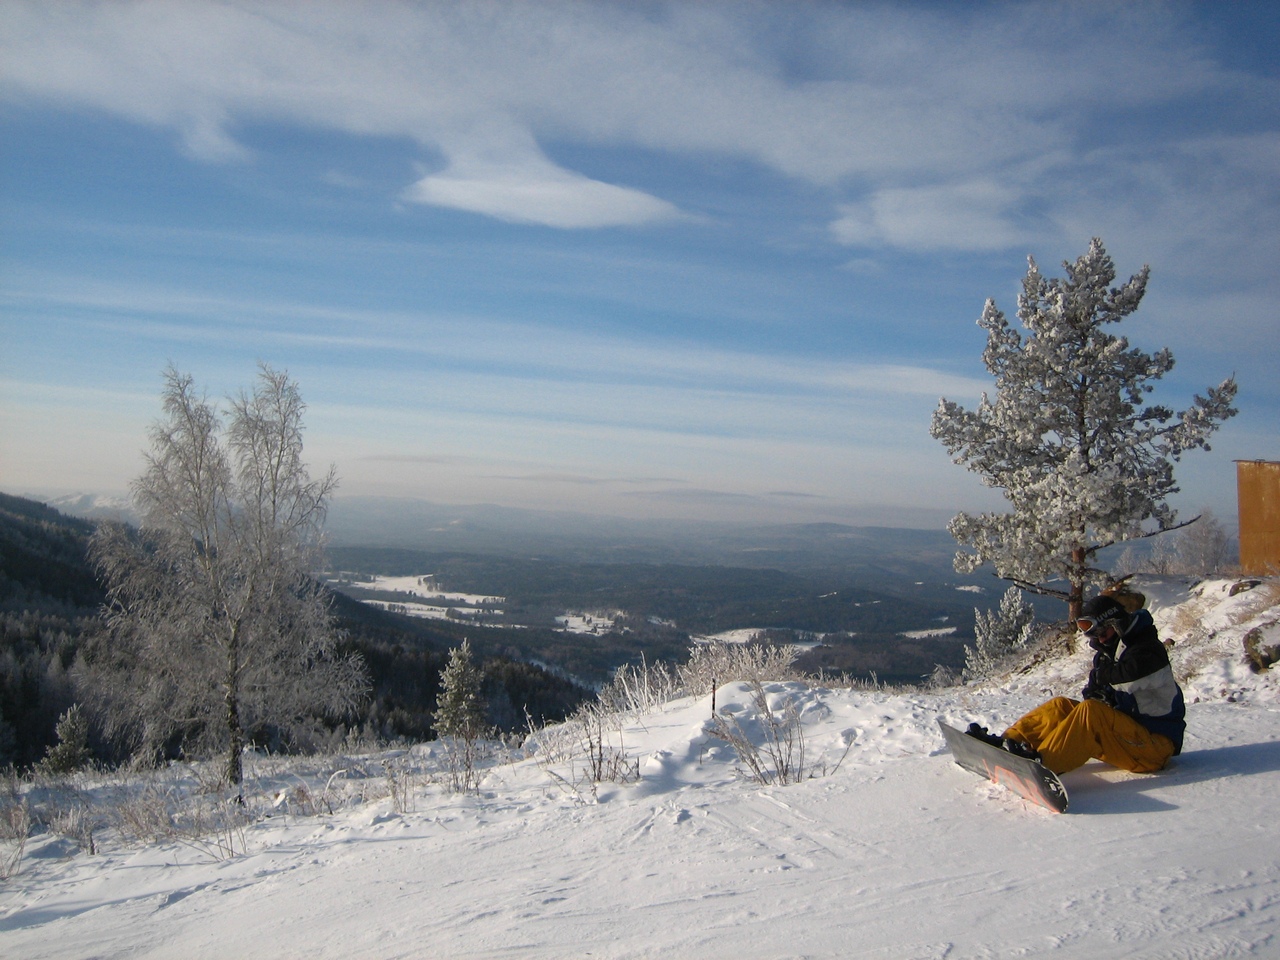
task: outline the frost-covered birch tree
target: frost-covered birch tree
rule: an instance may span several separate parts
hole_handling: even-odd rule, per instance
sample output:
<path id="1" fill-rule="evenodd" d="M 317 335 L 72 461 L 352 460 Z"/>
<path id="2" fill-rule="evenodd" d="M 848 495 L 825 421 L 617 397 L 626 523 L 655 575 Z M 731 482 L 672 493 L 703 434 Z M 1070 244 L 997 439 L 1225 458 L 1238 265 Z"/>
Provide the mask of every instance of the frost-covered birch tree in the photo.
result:
<path id="1" fill-rule="evenodd" d="M 1107 546 L 1175 528 L 1179 525 L 1167 498 L 1177 491 L 1172 466 L 1188 449 L 1209 449 L 1208 437 L 1234 413 L 1235 379 L 1231 376 L 1181 412 L 1146 402 L 1154 384 L 1174 367 L 1168 348 L 1148 355 L 1108 329 L 1137 310 L 1150 274 L 1147 266 L 1122 285 L 1112 287 L 1117 272 L 1101 241 L 1094 238 L 1085 254 L 1065 267 L 1064 279 L 1045 279 L 1031 258 L 1016 312 L 1026 333 L 1013 329 L 993 300 L 988 300 L 978 323 L 988 334 L 982 361 L 995 379 L 995 400 L 984 394 L 976 410 L 968 410 L 943 397 L 933 416 L 931 434 L 944 444 L 954 461 L 979 474 L 986 485 L 1001 488 L 1012 509 L 1010 513 L 958 514 L 948 527 L 957 542 L 973 552 L 958 552 L 955 567 L 965 573 L 991 562 L 998 575 L 1027 590 L 1064 599 L 1074 619 L 1087 584 L 1104 581 L 1107 574 L 1096 566 L 1098 552 Z"/>
<path id="2" fill-rule="evenodd" d="M 214 405 L 197 393 L 190 376 L 166 370 L 162 418 L 153 425 L 145 472 L 132 486 L 142 521 L 140 531 L 109 523 L 97 532 L 90 547 L 108 588 L 108 629 L 91 651 L 87 680 L 97 695 L 109 731 L 129 739 L 140 752 L 153 755 L 168 747 L 226 751 L 226 781 L 238 787 L 242 782 L 241 756 L 248 735 L 256 731 L 297 732 L 320 716 L 341 716 L 355 707 L 367 688 L 360 659 L 339 652 L 326 597 L 313 578 L 321 528 L 336 479 L 333 471 L 313 481 L 302 458 L 304 404 L 294 381 L 264 365 L 254 390 L 231 401 L 227 428 Z"/>

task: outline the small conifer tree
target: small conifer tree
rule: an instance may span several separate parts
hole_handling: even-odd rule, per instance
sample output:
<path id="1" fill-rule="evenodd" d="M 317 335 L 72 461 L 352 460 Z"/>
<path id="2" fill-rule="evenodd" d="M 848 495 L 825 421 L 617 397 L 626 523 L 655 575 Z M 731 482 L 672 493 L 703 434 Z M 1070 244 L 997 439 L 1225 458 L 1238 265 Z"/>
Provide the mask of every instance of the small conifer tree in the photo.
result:
<path id="1" fill-rule="evenodd" d="M 465 739 L 478 739 L 485 731 L 486 705 L 482 696 L 482 674 L 472 657 L 469 641 L 465 640 L 450 652 L 450 659 L 441 676 L 441 689 L 435 714 L 435 727 L 438 736 Z"/>
<path id="2" fill-rule="evenodd" d="M 1003 596 L 998 610 L 985 612 L 975 609 L 975 647 L 965 646 L 966 661 L 964 671 L 964 679 L 979 679 L 991 675 L 999 664 L 1015 651 L 1025 648 L 1034 634 L 1034 609 L 1022 599 L 1022 592 L 1014 585 Z"/>
<path id="3" fill-rule="evenodd" d="M 446 746 L 452 787 L 459 791 L 474 789 L 480 783 L 476 768 L 479 757 L 479 742 L 490 732 L 486 720 L 486 704 L 482 695 L 482 672 L 472 658 L 469 641 L 465 641 L 450 652 L 450 659 L 441 676 L 441 688 L 434 717 L 436 733 Z"/>
<path id="4" fill-rule="evenodd" d="M 89 724 L 79 704 L 73 704 L 61 717 L 54 728 L 59 742 L 48 749 L 46 756 L 39 766 L 42 771 L 51 774 L 66 774 L 80 769 L 88 764 L 91 756 L 88 744 Z"/>

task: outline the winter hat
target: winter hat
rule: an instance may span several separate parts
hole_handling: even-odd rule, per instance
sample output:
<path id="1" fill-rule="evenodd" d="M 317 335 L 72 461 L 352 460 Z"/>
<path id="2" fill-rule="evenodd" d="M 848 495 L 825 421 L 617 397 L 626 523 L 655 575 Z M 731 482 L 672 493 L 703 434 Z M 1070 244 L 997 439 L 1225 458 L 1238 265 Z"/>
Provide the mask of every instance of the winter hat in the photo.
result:
<path id="1" fill-rule="evenodd" d="M 1111 596 L 1099 595 L 1083 603 L 1078 619 L 1078 625 L 1082 625 L 1086 621 L 1090 621 L 1090 627 L 1084 629 L 1091 630 L 1105 625 L 1110 622 L 1115 622 L 1117 629 L 1128 623 L 1130 616 L 1127 610 Z"/>

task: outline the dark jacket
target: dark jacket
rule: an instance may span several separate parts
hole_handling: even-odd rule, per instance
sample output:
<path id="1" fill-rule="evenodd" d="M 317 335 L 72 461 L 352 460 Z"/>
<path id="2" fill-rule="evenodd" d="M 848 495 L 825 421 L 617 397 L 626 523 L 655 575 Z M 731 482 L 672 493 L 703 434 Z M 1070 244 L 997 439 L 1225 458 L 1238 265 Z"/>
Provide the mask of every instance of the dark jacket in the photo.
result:
<path id="1" fill-rule="evenodd" d="M 1118 656 L 1115 648 L 1099 650 L 1094 659 L 1094 665 L 1083 696 L 1105 700 L 1140 723 L 1150 732 L 1161 734 L 1173 742 L 1176 755 L 1181 752 L 1185 727 L 1185 703 L 1183 694 L 1174 677 L 1165 647 L 1160 641 L 1149 611 L 1142 609 L 1135 613 L 1120 638 Z"/>

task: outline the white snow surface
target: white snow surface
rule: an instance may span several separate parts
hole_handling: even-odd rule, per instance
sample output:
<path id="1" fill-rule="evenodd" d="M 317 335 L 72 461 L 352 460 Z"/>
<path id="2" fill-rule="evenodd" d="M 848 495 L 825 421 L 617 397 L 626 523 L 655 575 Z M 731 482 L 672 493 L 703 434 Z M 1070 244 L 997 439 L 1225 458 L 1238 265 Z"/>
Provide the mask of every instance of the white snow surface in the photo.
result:
<path id="1" fill-rule="evenodd" d="M 1189 592 L 1185 584 L 1151 584 L 1147 596 L 1185 684 L 1189 705 L 1186 750 L 1159 774 L 1134 776 L 1093 762 L 1062 777 L 1072 803 L 1066 815 L 1050 814 L 953 764 L 935 722 L 1004 724 L 1051 694 L 1077 692 L 1088 654 L 1047 657 L 985 686 L 906 694 L 828 689 L 791 681 L 764 684 L 774 709 L 790 698 L 803 721 L 808 779 L 792 785 L 762 785 L 746 778 L 731 747 L 709 735 L 710 697 L 684 699 L 627 719 L 613 741 L 639 762 L 639 781 L 569 788 L 582 762 L 565 760 L 548 731 L 541 755 L 493 765 L 476 794 L 453 794 L 428 777 L 439 745 L 358 757 L 251 758 L 251 796 L 285 795 L 279 805 L 261 802 L 243 838 L 244 854 L 223 860 L 192 844 L 127 842 L 108 828 L 98 838 L 96 856 L 49 832 L 32 835 L 20 871 L 0 886 L 0 956 L 16 958 L 555 958 L 1008 957 L 1280 957 L 1280 870 L 1274 815 L 1280 790 L 1280 686 L 1274 671 L 1255 675 L 1242 666 L 1241 637 L 1256 626 L 1275 643 L 1280 585 L 1273 581 L 1229 598 L 1230 581 L 1210 581 Z M 760 732 L 747 685 L 733 682 L 717 690 L 717 707 L 733 712 L 746 732 Z M 302 782 L 318 795 L 330 783 L 334 813 L 300 816 L 287 797 Z M 378 786 L 387 768 L 398 769 L 411 794 L 399 808 Z"/>
<path id="2" fill-rule="evenodd" d="M 568 612 L 561 616 L 557 616 L 555 620 L 563 632 L 587 635 L 606 633 L 613 629 L 617 619 L 624 615 L 622 611 L 603 612 Z"/>
<path id="3" fill-rule="evenodd" d="M 361 602 L 381 609 L 390 610 L 407 616 L 426 619 L 450 619 L 475 617 L 479 615 L 494 617 L 504 616 L 504 611 L 499 607 L 506 601 L 503 597 L 469 594 L 453 591 L 442 591 L 435 586 L 431 575 L 413 575 L 409 576 L 376 576 L 356 583 L 364 590 L 387 592 L 396 595 L 396 599 L 386 601 L 366 599 Z M 409 596 L 423 598 L 410 601 Z"/>
<path id="4" fill-rule="evenodd" d="M 505 598 L 493 596 L 468 594 L 454 591 L 443 591 L 432 585 L 430 575 L 412 575 L 410 576 L 376 576 L 366 581 L 361 581 L 357 584 L 365 589 L 412 595 L 439 602 L 465 604 L 471 606 L 493 606 L 505 603 Z"/>
<path id="5" fill-rule="evenodd" d="M 920 639 L 937 638 L 954 634 L 958 631 L 956 627 L 944 627 L 902 632 L 900 635 L 909 639 Z"/>

